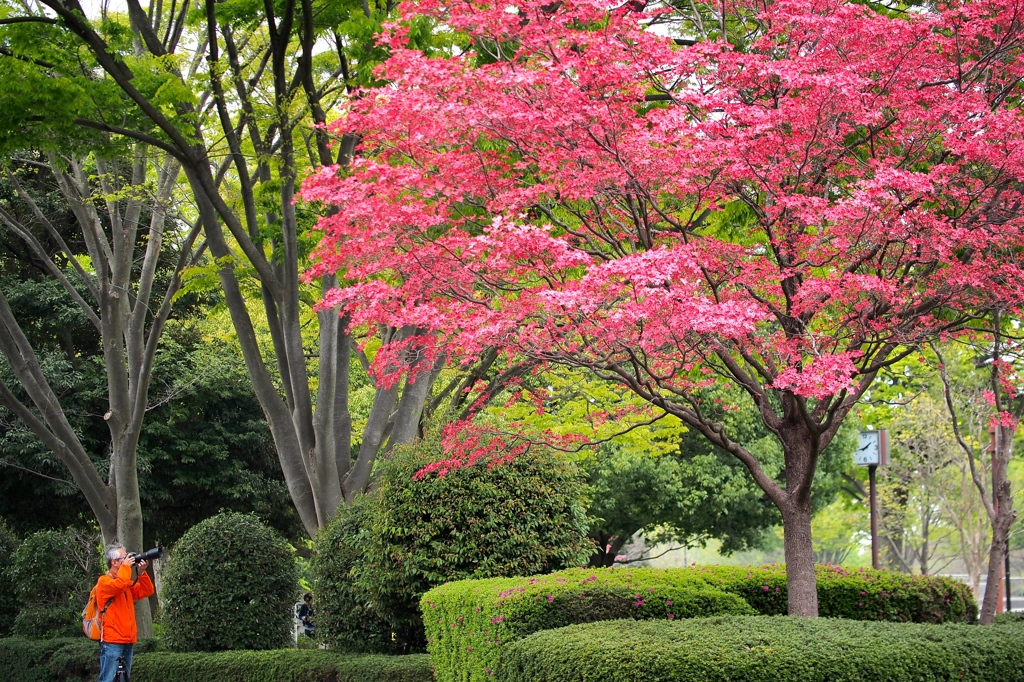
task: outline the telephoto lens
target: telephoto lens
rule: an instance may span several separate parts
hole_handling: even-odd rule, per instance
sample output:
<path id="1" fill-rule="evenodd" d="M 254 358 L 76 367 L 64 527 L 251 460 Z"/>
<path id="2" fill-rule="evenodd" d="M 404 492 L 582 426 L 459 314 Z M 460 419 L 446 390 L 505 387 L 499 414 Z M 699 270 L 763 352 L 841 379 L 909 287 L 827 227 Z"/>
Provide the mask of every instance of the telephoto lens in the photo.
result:
<path id="1" fill-rule="evenodd" d="M 128 556 L 134 557 L 136 562 L 143 561 L 151 562 L 152 560 L 162 558 L 165 550 L 161 547 L 156 547 L 141 553 L 129 553 Z"/>

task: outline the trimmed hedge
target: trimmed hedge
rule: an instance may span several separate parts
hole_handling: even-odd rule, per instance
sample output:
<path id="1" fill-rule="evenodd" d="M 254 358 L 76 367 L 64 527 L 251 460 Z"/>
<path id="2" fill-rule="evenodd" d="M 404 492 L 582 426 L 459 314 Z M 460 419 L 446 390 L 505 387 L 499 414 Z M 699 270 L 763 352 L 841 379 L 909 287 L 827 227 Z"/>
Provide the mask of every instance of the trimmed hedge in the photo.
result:
<path id="1" fill-rule="evenodd" d="M 270 651 L 241 651 L 181 654 L 159 652 L 140 656 L 133 663 L 132 682 L 273 682 L 432 682 L 433 676 L 428 656 L 424 654 L 401 656 L 365 655 L 341 654 L 326 650 L 283 649 Z"/>
<path id="2" fill-rule="evenodd" d="M 994 623 L 999 625 L 1008 624 L 1017 624 L 1024 623 L 1024 611 L 1010 611 L 1012 612 L 1007 612 L 996 614 L 994 618 Z"/>
<path id="3" fill-rule="evenodd" d="M 0 679 L 10 682 L 38 682 L 42 680 L 58 682 L 95 680 L 99 674 L 98 655 L 98 644 L 82 636 L 77 638 L 39 639 L 29 639 L 20 637 L 0 638 Z"/>
<path id="4" fill-rule="evenodd" d="M 187 531 L 174 547 L 166 572 L 163 617 L 165 640 L 171 649 L 179 651 L 207 651 L 280 648 L 290 641 L 294 602 L 299 592 L 298 573 L 288 543 L 276 532 L 251 515 L 236 513 L 225 513 L 204 520 Z"/>
<path id="5" fill-rule="evenodd" d="M 787 597 L 784 566 L 743 567 L 711 566 L 676 569 L 571 569 L 542 576 L 453 582 L 426 592 L 421 603 L 428 644 L 438 681 L 485 680 L 497 669 L 500 651 L 507 644 L 539 631 L 573 624 L 629 617 L 637 620 L 689 618 L 725 614 L 784 615 Z M 968 586 L 952 579 L 893 574 L 883 571 L 849 571 L 833 566 L 818 566 L 819 613 L 824 617 L 870 620 L 933 622 L 974 622 L 977 609 Z"/>
<path id="6" fill-rule="evenodd" d="M 669 622 L 614 621 L 572 626 L 538 633 L 514 643 L 503 652 L 503 665 L 497 679 L 503 682 L 643 682 L 658 680 L 677 682 L 893 682 L 1021 682 L 1024 678 L 1024 629 L 1018 626 L 984 627 L 953 624 L 940 625 L 756 616 L 752 617 L 726 617 Z"/>
<path id="7" fill-rule="evenodd" d="M 431 682 L 433 678 L 428 656 L 424 655 L 400 656 L 364 656 L 336 653 L 331 651 L 286 649 L 265 651 L 242 651 L 180 654 L 165 652 L 152 652 L 152 642 L 143 642 L 136 645 L 132 669 L 132 682 L 314 682 Z M 98 676 L 98 644 L 82 637 L 75 639 L 34 640 L 21 638 L 0 639 L 0 680 L 7 682 L 93 682 Z"/>
<path id="8" fill-rule="evenodd" d="M 540 631 L 572 624 L 624 618 L 640 620 L 688 618 L 721 614 L 752 614 L 757 613 L 740 597 L 722 591 L 686 574 L 674 584 L 663 571 L 608 569 L 571 569 L 557 573 L 530 578 L 502 578 L 449 583 L 426 593 L 421 603 L 429 650 L 438 680 L 445 682 L 467 679 L 480 680 L 488 678 L 495 669 L 502 645 Z"/>
<path id="9" fill-rule="evenodd" d="M 872 569 L 848 569 L 840 566 L 818 565 L 816 569 L 820 617 L 926 623 L 973 623 L 977 618 L 978 608 L 970 589 L 965 583 L 949 577 L 912 575 Z M 787 611 L 787 594 L 785 565 L 780 564 L 758 567 L 728 566 L 708 566 L 666 570 L 698 573 L 709 583 L 743 597 L 762 615 L 785 615 Z"/>

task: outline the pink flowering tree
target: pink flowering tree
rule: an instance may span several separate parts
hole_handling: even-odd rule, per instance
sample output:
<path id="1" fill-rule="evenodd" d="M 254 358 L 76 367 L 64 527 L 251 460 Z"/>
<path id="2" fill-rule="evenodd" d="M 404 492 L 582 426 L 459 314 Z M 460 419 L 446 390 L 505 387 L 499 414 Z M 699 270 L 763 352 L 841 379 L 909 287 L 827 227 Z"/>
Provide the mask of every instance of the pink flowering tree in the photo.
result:
<path id="1" fill-rule="evenodd" d="M 393 52 L 380 74 L 390 85 L 364 94 L 333 123 L 334 132 L 360 135 L 362 156 L 349 169 L 325 168 L 305 183 L 304 197 L 340 208 L 320 223 L 324 233 L 314 274 L 335 273 L 348 285 L 326 295 L 324 306 L 340 306 L 355 327 L 417 329 L 410 343 L 376 357 L 376 372 L 387 380 L 441 356 L 466 363 L 495 348 L 509 358 L 581 369 L 633 391 L 657 414 L 671 414 L 739 459 L 783 515 L 790 614 L 814 617 L 818 611 L 810 527 L 812 485 L 818 458 L 879 371 L 932 340 L 953 336 L 991 309 L 1018 310 L 1024 298 L 1022 188 L 1024 177 L 1024 114 L 1019 110 L 1023 5 L 1017 0 L 956 3 L 895 18 L 840 2 L 781 2 L 740 7 L 749 30 L 742 51 L 726 41 L 671 39 L 646 28 L 661 17 L 633 2 L 618 8 L 590 0 L 527 0 L 505 3 L 410 0 L 405 15 L 425 14 L 466 37 L 467 51 L 439 59 L 406 48 L 406 28 L 396 23 L 385 37 Z M 722 413 L 735 407 L 712 399 L 719 387 L 739 388 L 784 449 L 785 470 L 773 477 L 754 451 L 723 426 Z M 468 427 L 452 443 L 453 460 L 515 452 L 515 436 L 487 439 Z"/>

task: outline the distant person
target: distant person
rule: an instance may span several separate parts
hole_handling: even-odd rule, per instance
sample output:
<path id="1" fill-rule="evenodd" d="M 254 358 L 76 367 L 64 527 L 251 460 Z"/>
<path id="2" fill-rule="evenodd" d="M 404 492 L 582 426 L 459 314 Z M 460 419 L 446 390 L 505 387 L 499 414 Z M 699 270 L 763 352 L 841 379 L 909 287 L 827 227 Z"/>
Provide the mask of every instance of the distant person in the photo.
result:
<path id="1" fill-rule="evenodd" d="M 118 669 L 118 659 L 123 660 L 126 673 L 130 673 L 134 643 L 138 640 L 134 602 L 151 596 L 156 589 L 146 571 L 147 561 L 136 562 L 134 555 L 130 557 L 121 543 L 112 543 L 105 548 L 105 555 L 108 565 L 108 572 L 99 577 L 95 590 L 96 601 L 99 608 L 104 610 L 101 617 L 100 660 L 99 682 L 113 682 Z M 133 566 L 138 576 L 132 580 Z"/>
<path id="2" fill-rule="evenodd" d="M 314 636 L 315 628 L 313 621 L 312 594 L 307 592 L 303 598 L 303 604 L 299 607 L 298 617 L 302 625 L 304 635 L 311 638 Z"/>

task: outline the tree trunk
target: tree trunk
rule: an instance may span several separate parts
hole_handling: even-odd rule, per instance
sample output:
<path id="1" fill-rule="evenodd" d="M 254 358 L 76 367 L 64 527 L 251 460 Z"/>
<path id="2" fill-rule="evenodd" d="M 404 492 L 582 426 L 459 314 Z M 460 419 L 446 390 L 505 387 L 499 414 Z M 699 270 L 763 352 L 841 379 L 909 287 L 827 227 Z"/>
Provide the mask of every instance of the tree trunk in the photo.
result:
<path id="1" fill-rule="evenodd" d="M 995 430 L 992 457 L 992 466 L 994 509 L 995 514 L 992 520 L 992 540 L 989 553 L 986 588 L 978 621 L 983 625 L 993 624 L 999 601 L 1002 597 L 1002 577 L 1008 544 L 1009 531 L 1016 517 L 1012 502 L 1011 487 L 1007 472 L 1013 433 L 1012 429 L 998 424 Z"/>
<path id="2" fill-rule="evenodd" d="M 603 535 L 598 538 L 600 543 L 591 557 L 588 563 L 588 567 L 610 567 L 614 566 L 616 556 L 629 538 L 620 538 L 618 535 L 609 537 Z"/>
<path id="3" fill-rule="evenodd" d="M 811 528 L 811 508 L 809 499 L 801 503 L 791 499 L 781 507 L 784 529 L 784 547 L 786 567 L 789 615 L 813 618 L 818 616 L 818 600 Z"/>

